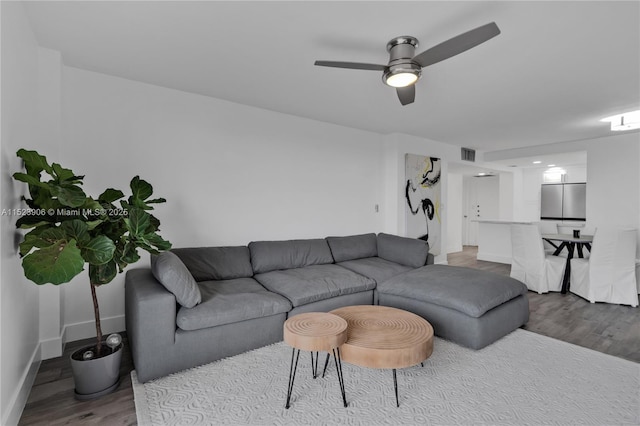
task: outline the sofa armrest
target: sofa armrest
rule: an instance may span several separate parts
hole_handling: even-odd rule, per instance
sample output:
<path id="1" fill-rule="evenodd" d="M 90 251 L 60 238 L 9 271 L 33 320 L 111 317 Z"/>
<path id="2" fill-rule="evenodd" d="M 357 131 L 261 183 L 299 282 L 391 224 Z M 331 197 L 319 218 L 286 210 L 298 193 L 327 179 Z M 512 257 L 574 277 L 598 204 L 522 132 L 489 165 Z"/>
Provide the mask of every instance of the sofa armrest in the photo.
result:
<path id="1" fill-rule="evenodd" d="M 173 346 L 175 342 L 177 303 L 174 295 L 168 291 L 157 281 L 148 268 L 132 269 L 127 271 L 125 281 L 125 313 L 126 329 L 133 359 L 136 369 L 152 368 L 162 356 L 163 349 Z"/>
<path id="2" fill-rule="evenodd" d="M 433 265 L 435 260 L 435 258 L 433 254 L 429 253 L 428 252 L 427 257 L 426 264 L 424 265 Z"/>

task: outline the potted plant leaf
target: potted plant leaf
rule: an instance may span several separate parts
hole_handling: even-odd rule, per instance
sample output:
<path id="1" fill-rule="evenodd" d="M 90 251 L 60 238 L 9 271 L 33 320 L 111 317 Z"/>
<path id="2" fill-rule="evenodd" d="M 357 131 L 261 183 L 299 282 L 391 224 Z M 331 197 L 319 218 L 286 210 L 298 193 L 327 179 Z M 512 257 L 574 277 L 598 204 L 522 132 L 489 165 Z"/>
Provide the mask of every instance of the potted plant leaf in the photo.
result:
<path id="1" fill-rule="evenodd" d="M 136 176 L 130 182 L 131 194 L 127 199 L 122 191 L 110 187 L 96 198 L 86 195 L 81 186 L 84 176 L 80 176 L 56 163 L 50 165 L 45 157 L 34 151 L 20 149 L 16 154 L 23 160 L 25 171 L 13 174 L 14 179 L 28 184 L 29 198 L 23 197 L 28 207 L 16 222 L 17 228 L 30 230 L 24 237 L 19 250 L 25 277 L 39 285 L 49 283 L 56 285 L 67 283 L 87 268 L 95 318 L 96 343 L 72 354 L 71 361 L 74 372 L 75 391 L 77 399 L 90 399 L 114 391 L 119 382 L 119 371 L 122 345 L 117 335 L 109 336 L 107 343 L 103 342 L 99 308 L 96 288 L 110 282 L 130 264 L 139 260 L 138 248 L 154 254 L 170 248 L 171 244 L 158 235 L 160 221 L 149 213 L 154 204 L 166 202 L 163 198 L 150 199 L 154 192 L 150 184 Z"/>

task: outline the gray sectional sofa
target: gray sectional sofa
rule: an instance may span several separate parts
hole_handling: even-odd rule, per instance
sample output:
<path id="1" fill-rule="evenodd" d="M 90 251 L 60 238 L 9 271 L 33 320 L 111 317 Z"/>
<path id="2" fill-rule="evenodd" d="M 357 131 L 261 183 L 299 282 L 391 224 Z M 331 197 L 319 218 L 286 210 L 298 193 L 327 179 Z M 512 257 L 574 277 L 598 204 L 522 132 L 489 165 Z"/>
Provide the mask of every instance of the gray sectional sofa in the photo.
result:
<path id="1" fill-rule="evenodd" d="M 289 317 L 303 312 L 328 311 L 345 306 L 363 304 L 381 304 L 411 311 L 433 323 L 435 334 L 463 345 L 477 349 L 487 345 L 527 322 L 529 314 L 526 286 L 512 278 L 477 270 L 433 264 L 428 244 L 424 241 L 381 233 L 319 239 L 251 242 L 248 246 L 226 247 L 178 248 L 152 258 L 151 268 L 132 269 L 127 272 L 125 283 L 125 304 L 126 326 L 138 379 L 142 382 L 280 341 L 283 337 L 283 323 Z"/>

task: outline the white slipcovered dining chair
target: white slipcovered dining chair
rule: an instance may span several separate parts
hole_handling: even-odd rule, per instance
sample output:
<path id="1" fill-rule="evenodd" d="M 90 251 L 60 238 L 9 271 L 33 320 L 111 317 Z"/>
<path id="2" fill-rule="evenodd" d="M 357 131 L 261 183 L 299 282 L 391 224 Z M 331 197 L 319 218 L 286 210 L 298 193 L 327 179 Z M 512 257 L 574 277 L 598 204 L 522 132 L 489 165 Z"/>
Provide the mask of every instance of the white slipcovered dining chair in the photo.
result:
<path id="1" fill-rule="evenodd" d="M 558 233 L 557 226 L 555 222 L 541 221 L 535 223 L 537 226 L 541 234 L 554 234 Z M 547 241 L 543 241 L 543 247 L 546 254 L 553 254 L 557 248 Z"/>
<path id="2" fill-rule="evenodd" d="M 529 225 L 520 224 L 511 226 L 512 260 L 510 276 L 524 283 L 528 289 L 542 294 L 551 291 L 561 291 L 562 283 L 566 262 L 566 258 L 551 255 L 545 253 L 541 236 L 538 226 L 534 224 Z"/>
<path id="3" fill-rule="evenodd" d="M 575 294 L 588 300 L 592 303 L 597 301 L 624 305 L 638 306 L 639 301 L 637 292 L 635 263 L 636 251 L 636 229 L 598 228 L 595 233 L 592 245 L 591 255 L 589 259 L 575 258 L 571 260 L 570 291 Z"/>

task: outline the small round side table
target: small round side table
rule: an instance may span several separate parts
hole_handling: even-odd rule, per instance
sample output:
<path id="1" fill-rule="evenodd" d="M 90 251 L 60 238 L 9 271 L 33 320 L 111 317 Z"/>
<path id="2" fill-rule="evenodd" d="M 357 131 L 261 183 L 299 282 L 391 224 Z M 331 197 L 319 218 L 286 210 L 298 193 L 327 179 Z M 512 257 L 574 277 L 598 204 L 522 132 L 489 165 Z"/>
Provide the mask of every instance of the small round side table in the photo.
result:
<path id="1" fill-rule="evenodd" d="M 396 406 L 399 407 L 398 388 L 397 384 L 396 369 L 408 367 L 422 363 L 433 353 L 433 342 L 434 330 L 430 323 L 416 314 L 392 307 L 373 305 L 362 305 L 358 306 L 347 306 L 330 312 L 346 320 L 348 324 L 348 339 L 342 347 L 342 352 L 345 362 L 364 367 L 382 369 L 392 369 L 396 402 Z"/>
<path id="2" fill-rule="evenodd" d="M 341 365 L 340 346 L 347 341 L 347 320 L 333 314 L 318 312 L 311 312 L 297 315 L 286 320 L 284 324 L 284 341 L 292 347 L 292 353 L 287 396 L 285 408 L 289 408 L 299 358 L 300 350 L 311 351 L 312 373 L 314 380 L 317 376 L 318 351 L 332 352 L 334 357 L 342 399 L 345 408 L 347 405 Z M 314 362 L 314 351 L 315 353 L 315 365 Z"/>

